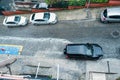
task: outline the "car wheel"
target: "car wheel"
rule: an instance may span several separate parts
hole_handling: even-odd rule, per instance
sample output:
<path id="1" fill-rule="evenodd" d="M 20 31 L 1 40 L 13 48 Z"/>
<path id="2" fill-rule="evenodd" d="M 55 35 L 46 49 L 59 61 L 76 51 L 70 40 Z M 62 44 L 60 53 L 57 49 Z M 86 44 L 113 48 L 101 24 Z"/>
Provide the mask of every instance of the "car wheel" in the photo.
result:
<path id="1" fill-rule="evenodd" d="M 104 23 L 108 23 L 108 21 L 102 21 L 100 18 L 100 22 Z"/>
<path id="2" fill-rule="evenodd" d="M 19 25 L 19 27 L 23 27 L 23 25 Z"/>
<path id="3" fill-rule="evenodd" d="M 34 26 L 38 26 L 40 24 L 33 24 Z"/>
<path id="4" fill-rule="evenodd" d="M 12 26 L 7 26 L 8 28 L 12 28 Z"/>
<path id="5" fill-rule="evenodd" d="M 54 25 L 58 22 L 54 22 L 56 23 L 50 23 L 48 24 Z"/>
<path id="6" fill-rule="evenodd" d="M 109 23 L 109 21 L 102 21 L 102 23 L 106 23 L 105 24 Z"/>

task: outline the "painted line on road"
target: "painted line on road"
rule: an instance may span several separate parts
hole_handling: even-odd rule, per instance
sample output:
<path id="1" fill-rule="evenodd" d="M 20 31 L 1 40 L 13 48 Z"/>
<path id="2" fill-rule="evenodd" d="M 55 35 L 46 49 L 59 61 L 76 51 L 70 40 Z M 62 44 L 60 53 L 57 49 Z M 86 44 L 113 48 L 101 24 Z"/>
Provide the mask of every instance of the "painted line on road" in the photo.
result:
<path id="1" fill-rule="evenodd" d="M 34 38 L 30 38 L 18 37 L 5 36 L 1 37 L 3 36 L 0 36 L 0 39 L 7 40 L 14 40 L 27 41 L 33 41 L 31 42 L 38 41 L 56 41 L 57 39 L 58 42 L 62 42 L 61 41 L 65 43 L 70 43 L 71 41 L 65 39 L 55 38 L 48 38 L 50 37 L 46 38 L 36 38 L 38 39 Z"/>

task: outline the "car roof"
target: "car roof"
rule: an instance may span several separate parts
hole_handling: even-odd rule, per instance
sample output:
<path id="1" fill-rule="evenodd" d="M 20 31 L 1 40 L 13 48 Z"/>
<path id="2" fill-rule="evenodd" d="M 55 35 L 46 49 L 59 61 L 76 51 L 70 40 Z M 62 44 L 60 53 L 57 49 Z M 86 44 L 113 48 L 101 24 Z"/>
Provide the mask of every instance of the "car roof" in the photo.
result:
<path id="1" fill-rule="evenodd" d="M 68 46 L 67 49 L 68 53 L 71 54 L 79 54 L 88 55 L 92 55 L 91 50 L 92 49 L 88 50 L 86 46 L 87 45 L 75 45 L 73 46 Z M 89 51 L 89 52 L 88 53 L 88 51 Z"/>
<path id="2" fill-rule="evenodd" d="M 120 8 L 107 8 L 107 10 L 108 16 L 115 15 L 120 15 Z"/>
<path id="3" fill-rule="evenodd" d="M 14 18 L 15 20 L 15 16 L 10 16 L 8 17 L 7 18 L 6 22 L 15 22 Z"/>
<path id="4" fill-rule="evenodd" d="M 48 6 L 48 4 L 44 2 L 38 4 L 42 7 L 44 7 Z"/>
<path id="5" fill-rule="evenodd" d="M 37 19 L 43 19 L 44 15 L 44 13 L 35 13 L 34 20 Z"/>

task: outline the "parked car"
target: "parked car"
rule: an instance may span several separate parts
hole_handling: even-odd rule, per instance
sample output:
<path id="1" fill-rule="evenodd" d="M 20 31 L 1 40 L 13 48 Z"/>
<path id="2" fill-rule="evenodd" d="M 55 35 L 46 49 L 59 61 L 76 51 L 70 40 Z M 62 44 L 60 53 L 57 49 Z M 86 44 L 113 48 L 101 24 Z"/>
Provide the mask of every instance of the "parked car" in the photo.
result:
<path id="1" fill-rule="evenodd" d="M 30 22 L 35 25 L 44 24 L 53 24 L 57 23 L 58 19 L 57 21 L 57 17 L 55 13 L 47 12 L 42 12 L 40 13 L 35 13 L 30 16 Z"/>
<path id="2" fill-rule="evenodd" d="M 38 3 L 33 6 L 33 8 L 38 9 L 48 9 L 48 4 L 43 2 L 44 3 Z"/>
<path id="3" fill-rule="evenodd" d="M 25 17 L 18 15 L 13 16 L 5 17 L 4 22 L 3 20 L 3 25 L 9 27 L 20 26 L 24 26 L 28 24 L 28 19 Z"/>
<path id="4" fill-rule="evenodd" d="M 103 52 L 102 47 L 97 44 L 83 43 L 85 44 L 67 44 L 64 50 L 64 54 L 66 55 L 66 58 L 70 58 L 83 59 L 89 59 L 87 60 L 92 59 L 90 60 L 94 59 L 92 60 L 96 59 L 96 60 L 103 56 Z"/>
<path id="5" fill-rule="evenodd" d="M 101 20 L 100 18 L 101 22 L 105 23 L 112 22 L 120 22 L 120 8 L 108 8 L 104 10 L 101 12 Z"/>

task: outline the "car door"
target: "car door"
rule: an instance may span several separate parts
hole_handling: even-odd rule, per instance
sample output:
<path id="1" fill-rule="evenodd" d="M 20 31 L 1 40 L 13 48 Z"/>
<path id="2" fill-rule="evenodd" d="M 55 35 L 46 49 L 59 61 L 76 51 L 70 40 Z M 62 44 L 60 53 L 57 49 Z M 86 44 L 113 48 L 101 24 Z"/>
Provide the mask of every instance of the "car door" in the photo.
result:
<path id="1" fill-rule="evenodd" d="M 17 23 L 15 22 L 7 22 L 7 24 L 6 22 L 7 26 L 17 26 Z"/>
<path id="2" fill-rule="evenodd" d="M 40 24 L 47 24 L 47 21 L 43 19 L 40 21 Z"/>
<path id="3" fill-rule="evenodd" d="M 36 19 L 35 22 L 35 24 L 46 24 L 46 21 L 43 19 Z"/>

